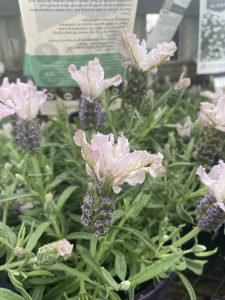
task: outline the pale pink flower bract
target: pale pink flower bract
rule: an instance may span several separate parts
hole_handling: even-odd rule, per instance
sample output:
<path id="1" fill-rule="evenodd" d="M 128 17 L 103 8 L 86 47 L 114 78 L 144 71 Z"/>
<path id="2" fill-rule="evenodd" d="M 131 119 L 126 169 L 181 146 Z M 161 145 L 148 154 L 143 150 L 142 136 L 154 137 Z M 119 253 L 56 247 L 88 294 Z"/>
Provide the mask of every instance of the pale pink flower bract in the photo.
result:
<path id="1" fill-rule="evenodd" d="M 74 141 L 77 146 L 81 147 L 81 152 L 83 157 L 86 162 L 86 167 L 87 173 L 104 186 L 111 186 L 115 194 L 121 191 L 121 185 L 125 182 L 132 186 L 143 183 L 145 179 L 145 173 L 149 173 L 153 177 L 164 174 L 164 168 L 162 165 L 163 156 L 161 153 L 155 154 L 151 154 L 146 151 L 138 151 L 130 152 L 129 143 L 127 139 L 123 136 L 118 137 L 117 143 L 115 143 L 113 134 L 105 135 L 98 133 L 93 136 L 90 145 L 86 139 L 85 131 L 79 130 L 74 134 Z"/>
<path id="2" fill-rule="evenodd" d="M 221 160 L 220 160 L 218 165 L 212 167 L 212 168 L 208 175 L 205 171 L 205 167 L 204 169 L 201 165 L 196 171 L 196 173 L 200 178 L 201 182 L 205 185 L 208 190 L 213 193 L 216 199 L 220 205 L 223 209 L 225 208 L 224 204 L 225 198 L 225 163 Z"/>
<path id="3" fill-rule="evenodd" d="M 9 84 L 7 77 L 3 82 L 3 84 L 0 89 L 0 119 L 10 115 L 15 114 L 21 119 L 26 120 L 30 120 L 36 118 L 39 110 L 47 98 L 46 91 L 38 91 L 36 87 L 34 86 L 32 82 L 27 83 L 23 83 L 19 80 L 15 83 Z"/>
<path id="4" fill-rule="evenodd" d="M 122 77 L 119 74 L 109 79 L 104 79 L 104 71 L 97 58 L 93 59 L 95 60 L 89 61 L 87 66 L 82 66 L 79 71 L 76 66 L 76 65 L 71 64 L 69 68 L 69 71 L 73 80 L 78 84 L 84 97 L 90 102 L 92 102 L 97 98 L 107 89 L 111 86 L 116 86 L 120 85 L 122 81 Z"/>

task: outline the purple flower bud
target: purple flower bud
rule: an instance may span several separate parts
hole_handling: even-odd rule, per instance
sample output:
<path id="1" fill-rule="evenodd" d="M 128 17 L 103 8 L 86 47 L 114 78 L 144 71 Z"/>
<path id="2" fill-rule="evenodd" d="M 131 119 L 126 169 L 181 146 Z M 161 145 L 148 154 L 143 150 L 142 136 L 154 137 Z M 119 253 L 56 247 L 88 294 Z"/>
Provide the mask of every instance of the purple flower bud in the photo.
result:
<path id="1" fill-rule="evenodd" d="M 88 112 L 87 103 L 85 97 L 81 96 L 80 102 L 79 115 L 80 122 L 83 128 L 85 126 L 86 118 L 86 113 Z"/>
<path id="2" fill-rule="evenodd" d="M 203 198 L 200 202 L 196 209 L 195 213 L 198 224 L 199 227 L 204 231 L 209 231 L 209 232 L 213 231 L 217 231 L 222 225 L 225 221 L 225 212 L 221 207 L 213 194 L 210 194 Z"/>
<path id="3" fill-rule="evenodd" d="M 114 208 L 114 200 L 108 197 L 103 197 L 99 196 L 99 198 L 94 201 L 89 194 L 84 199 L 83 205 L 81 207 L 82 210 L 81 221 L 88 231 L 92 233 L 97 237 L 107 232 L 109 228 L 109 226 Z"/>
<path id="4" fill-rule="evenodd" d="M 37 119 L 25 120 L 18 118 L 17 121 L 16 125 L 17 129 L 17 139 L 19 144 L 24 150 L 32 152 L 36 152 L 39 150 L 40 146 L 40 127 L 39 120 Z"/>
<path id="5" fill-rule="evenodd" d="M 94 108 L 94 112 L 96 116 L 96 124 L 97 128 L 101 125 L 102 119 L 102 114 L 101 105 L 99 101 L 97 101 Z"/>

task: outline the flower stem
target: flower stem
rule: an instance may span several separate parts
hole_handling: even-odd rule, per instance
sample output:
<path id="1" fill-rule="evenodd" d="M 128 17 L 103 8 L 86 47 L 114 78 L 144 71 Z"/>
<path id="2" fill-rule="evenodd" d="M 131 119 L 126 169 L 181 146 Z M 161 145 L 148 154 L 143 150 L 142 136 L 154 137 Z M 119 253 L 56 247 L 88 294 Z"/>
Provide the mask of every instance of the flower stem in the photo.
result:
<path id="1" fill-rule="evenodd" d="M 37 185 L 38 185 L 40 189 L 40 193 L 42 197 L 41 198 L 42 203 L 44 200 L 44 189 L 41 172 L 38 159 L 37 154 L 33 154 L 32 157 L 32 161 L 33 169 L 36 176 L 37 174 Z"/>
<path id="2" fill-rule="evenodd" d="M 61 239 L 62 238 L 62 234 L 56 221 L 54 217 L 52 221 L 51 219 L 51 223 L 53 227 L 58 239 Z"/>
<path id="3" fill-rule="evenodd" d="M 27 261 L 26 259 L 24 260 L 18 261 L 13 263 L 7 264 L 7 263 L 1 266 L 0 267 L 0 271 L 4 271 L 8 269 L 12 269 L 13 268 L 18 267 L 24 263 L 24 262 L 28 262 L 26 263 L 29 264 L 36 263 L 37 259 L 37 257 L 34 257 Z"/>
<path id="4" fill-rule="evenodd" d="M 7 223 L 7 219 L 8 209 L 8 203 L 5 203 L 3 206 L 3 212 L 2 221 L 5 225 Z"/>
<path id="5" fill-rule="evenodd" d="M 202 230 L 197 226 L 195 227 L 187 234 L 178 240 L 173 243 L 172 246 L 176 247 L 180 247 L 181 246 L 193 238 L 198 235 L 198 233 Z"/>
<path id="6" fill-rule="evenodd" d="M 107 245 L 105 248 L 104 246 L 100 248 L 100 250 L 97 255 L 96 258 L 97 261 L 99 262 L 106 251 L 110 248 L 116 237 L 120 229 L 124 224 L 127 218 L 127 217 L 126 213 L 121 220 L 117 227 L 113 232 L 109 241 L 108 243 L 107 241 Z"/>
<path id="7" fill-rule="evenodd" d="M 97 236 L 96 238 L 93 234 L 91 237 L 90 244 L 90 253 L 92 257 L 95 257 L 96 255 L 97 241 Z"/>

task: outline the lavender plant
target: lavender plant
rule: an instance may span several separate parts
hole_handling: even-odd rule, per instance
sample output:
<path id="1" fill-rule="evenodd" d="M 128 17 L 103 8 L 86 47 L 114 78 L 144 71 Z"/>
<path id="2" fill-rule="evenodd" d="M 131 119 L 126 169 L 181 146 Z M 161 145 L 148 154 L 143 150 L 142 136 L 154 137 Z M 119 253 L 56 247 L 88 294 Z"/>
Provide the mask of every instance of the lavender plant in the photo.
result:
<path id="1" fill-rule="evenodd" d="M 14 290 L 12 291 L 0 288 L 0 294 L 7 299 L 29 300 L 72 299 L 86 300 L 90 299 L 134 299 L 134 293 L 149 281 L 156 284 L 174 271 L 185 284 L 192 300 L 197 299 L 189 281 L 182 273 L 185 269 L 189 269 L 200 275 L 207 260 L 198 259 L 213 254 L 216 250 L 208 251 L 198 241 L 197 235 L 202 229 L 212 229 L 211 218 L 216 216 L 216 225 L 219 226 L 223 218 L 219 207 L 216 188 L 210 191 L 215 195 L 204 201 L 197 209 L 197 223 L 194 219 L 194 213 L 199 197 L 205 195 L 205 190 L 199 187 L 195 175 L 197 163 L 192 159 L 195 148 L 195 136 L 188 136 L 190 143 L 186 145 L 177 133 L 177 116 L 187 117 L 179 108 L 179 103 L 191 81 L 181 76 L 177 83 L 157 99 L 150 93 L 145 95 L 145 101 L 140 106 L 130 105 L 126 98 L 122 99 L 122 110 L 111 111 L 111 104 L 124 94 L 113 96 L 106 88 L 122 83 L 120 75 L 104 81 L 104 71 L 96 58 L 78 71 L 74 65 L 70 66 L 70 73 L 81 89 L 82 95 L 80 107 L 80 115 L 81 127 L 89 121 L 86 117 L 89 104 L 94 102 L 97 125 L 101 123 L 100 95 L 105 117 L 101 126 L 101 133 L 96 133 L 94 129 L 83 131 L 77 125 L 68 123 L 68 116 L 64 106 L 59 102 L 58 116 L 36 130 L 38 110 L 45 100 L 45 92 L 38 92 L 33 84 L 19 82 L 10 84 L 5 80 L 0 90 L 0 116 L 3 118 L 14 113 L 22 120 L 19 129 L 22 149 L 16 145 L 11 134 L 8 138 L 6 148 L 9 153 L 0 153 L 2 164 L 1 198 L 2 218 L 0 225 L 0 255 L 4 262 L 0 267 L 0 271 L 7 274 Z M 145 60 L 134 64 L 137 73 L 146 72 L 157 67 L 171 56 L 176 48 L 174 43 L 159 45 L 157 49 L 147 54 L 144 44 L 140 45 L 134 36 L 125 31 L 120 38 L 129 37 L 129 42 L 132 47 L 143 51 Z M 18 204 L 18 222 L 11 228 L 10 208 L 14 203 Z M 184 222 L 192 225 L 192 229 L 185 236 L 183 232 Z M 130 64 L 131 58 L 125 46 L 122 54 Z M 187 205 L 191 201 L 192 210 L 187 210 Z M 39 142 L 34 144 L 37 131 Z M 171 105 L 174 98 L 175 105 Z"/>

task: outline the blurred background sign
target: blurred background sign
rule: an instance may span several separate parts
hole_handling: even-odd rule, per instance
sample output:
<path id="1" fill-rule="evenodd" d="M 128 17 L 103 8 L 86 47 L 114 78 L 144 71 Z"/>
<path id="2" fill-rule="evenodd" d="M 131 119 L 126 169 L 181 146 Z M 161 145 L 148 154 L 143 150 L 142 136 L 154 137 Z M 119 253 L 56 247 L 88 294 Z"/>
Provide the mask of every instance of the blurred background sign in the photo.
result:
<path id="1" fill-rule="evenodd" d="M 71 80 L 68 70 L 69 65 L 72 63 L 79 67 L 85 64 L 96 56 L 100 59 L 106 73 L 106 77 L 110 77 L 123 72 L 123 68 L 120 55 L 117 51 L 115 42 L 119 31 L 127 27 L 129 31 L 133 31 L 138 0 L 114 0 L 110 1 L 106 0 L 91 0 L 86 1 L 76 0 L 59 1 L 55 0 L 49 1 L 23 0 L 19 0 L 20 8 L 27 46 L 26 60 L 27 60 L 26 66 L 28 69 L 30 62 L 33 77 L 37 86 L 54 87 L 67 87 L 74 86 L 74 81 Z"/>
<path id="2" fill-rule="evenodd" d="M 220 73 L 225 72 L 225 0 L 201 0 L 200 5 L 199 31 L 198 46 L 198 59 L 197 74 L 216 74 Z"/>
<path id="3" fill-rule="evenodd" d="M 168 42 L 172 40 L 182 20 L 186 10 L 189 6 L 192 0 L 165 0 L 159 13 L 157 21 L 152 31 L 151 32 L 148 36 L 147 42 L 148 48 L 154 48 L 160 43 L 164 42 Z"/>

